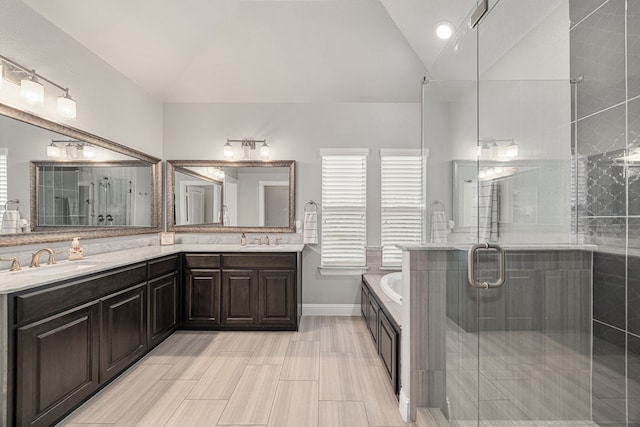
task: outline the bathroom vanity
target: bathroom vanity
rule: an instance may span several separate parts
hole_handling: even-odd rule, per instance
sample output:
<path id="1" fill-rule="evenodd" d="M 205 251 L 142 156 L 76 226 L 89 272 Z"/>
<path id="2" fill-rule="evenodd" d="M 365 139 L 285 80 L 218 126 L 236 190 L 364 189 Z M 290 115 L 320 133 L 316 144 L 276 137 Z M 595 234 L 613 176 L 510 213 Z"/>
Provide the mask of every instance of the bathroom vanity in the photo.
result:
<path id="1" fill-rule="evenodd" d="M 29 271 L 3 273 L 3 283 L 0 289 L 6 326 L 3 334 L 8 351 L 3 362 L 3 372 L 6 388 L 4 411 L 8 426 L 49 426 L 58 421 L 178 329 L 239 330 L 297 330 L 301 313 L 300 255 L 303 245 L 283 245 L 267 247 L 236 247 L 232 245 L 177 245 L 172 247 L 151 247 L 93 256 L 77 262 L 66 262 Z"/>

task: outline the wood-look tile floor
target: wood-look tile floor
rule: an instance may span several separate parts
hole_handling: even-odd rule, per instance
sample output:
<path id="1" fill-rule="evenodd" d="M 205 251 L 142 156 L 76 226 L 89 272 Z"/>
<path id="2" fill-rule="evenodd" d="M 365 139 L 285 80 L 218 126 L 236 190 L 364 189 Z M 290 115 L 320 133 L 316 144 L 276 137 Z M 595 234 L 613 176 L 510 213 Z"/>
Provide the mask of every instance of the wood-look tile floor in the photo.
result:
<path id="1" fill-rule="evenodd" d="M 316 427 L 372 427 L 415 426 L 401 421 L 397 402 L 364 321 L 359 317 L 303 317 L 299 332 L 216 332 L 180 331 L 175 333 L 117 379 L 57 425 L 68 427 L 149 426 L 212 427 L 221 426 Z"/>

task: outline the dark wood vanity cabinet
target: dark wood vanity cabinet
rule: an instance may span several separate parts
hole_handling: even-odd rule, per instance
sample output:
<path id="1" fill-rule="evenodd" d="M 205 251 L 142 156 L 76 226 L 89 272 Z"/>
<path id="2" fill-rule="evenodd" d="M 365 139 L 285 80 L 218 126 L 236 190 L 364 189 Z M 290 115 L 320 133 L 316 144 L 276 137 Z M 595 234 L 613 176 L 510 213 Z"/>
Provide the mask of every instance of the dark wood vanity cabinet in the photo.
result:
<path id="1" fill-rule="evenodd" d="M 227 326 L 234 327 L 243 326 L 250 327 L 257 324 L 258 286 L 258 272 L 254 270 L 233 270 L 223 270 L 222 287 L 222 302 L 221 306 L 222 318 L 222 325 Z"/>
<path id="2" fill-rule="evenodd" d="M 147 267 L 144 262 L 123 268 L 13 294 L 8 295 L 10 346 L 16 353 L 10 351 L 9 366 L 15 366 L 9 372 L 8 417 L 18 426 L 50 426 L 95 392 L 99 387 L 143 355 L 147 349 L 146 287 Z"/>
<path id="3" fill-rule="evenodd" d="M 13 293 L 7 296 L 8 341 L 7 400 L 7 426 L 48 426 L 53 425 L 171 334 L 179 326 L 186 329 L 272 330 L 296 330 L 299 322 L 301 302 L 300 253 L 234 253 L 230 254 L 176 254 Z"/>
<path id="4" fill-rule="evenodd" d="M 221 281 L 220 256 L 208 254 L 185 254 L 183 258 L 184 271 L 183 298 L 183 313 L 182 326 L 186 328 L 206 328 L 220 324 L 220 303 Z"/>
<path id="5" fill-rule="evenodd" d="M 148 262 L 149 277 L 148 294 L 149 301 L 148 308 L 148 342 L 150 348 L 154 347 L 174 332 L 178 324 L 180 271 L 181 269 L 180 258 L 178 254 L 154 260 Z"/>
<path id="6" fill-rule="evenodd" d="M 374 291 L 373 292 L 364 279 L 361 284 L 361 312 L 374 341 L 378 353 L 382 361 L 396 395 L 399 393 L 399 381 L 398 377 L 400 361 L 399 362 L 400 338 L 400 328 L 391 318 L 384 305 L 379 302 Z"/>
<path id="7" fill-rule="evenodd" d="M 302 302 L 299 298 L 298 257 L 296 253 L 225 253 L 221 254 L 185 254 L 185 280 L 183 289 L 185 302 L 185 314 L 183 320 L 183 327 L 188 328 L 194 326 L 210 329 L 236 329 L 259 330 L 264 329 L 287 330 L 297 330 L 299 315 L 298 305 Z M 193 315 L 198 306 L 204 315 L 196 320 Z"/>
<path id="8" fill-rule="evenodd" d="M 100 383 L 108 381 L 146 353 L 148 345 L 147 316 L 147 282 L 143 283 L 102 299 L 100 303 L 101 313 L 100 344 Z"/>
<path id="9" fill-rule="evenodd" d="M 99 304 L 93 303 L 51 316 L 36 322 L 18 328 L 16 332 L 16 400 L 15 417 L 17 426 L 51 426 L 62 416 L 74 408 L 95 391 L 99 385 Z"/>
<path id="10" fill-rule="evenodd" d="M 296 325 L 295 272 L 294 268 L 286 270 L 260 270 L 258 280 L 258 322 L 262 325 L 273 325 L 292 326 Z"/>
<path id="11" fill-rule="evenodd" d="M 378 326 L 378 352 L 381 358 L 386 371 L 395 390 L 397 390 L 398 378 L 397 379 L 398 368 L 398 358 L 399 350 L 398 346 L 399 334 L 392 324 L 387 318 L 384 312 L 380 311 L 378 317 L 379 321 Z"/>

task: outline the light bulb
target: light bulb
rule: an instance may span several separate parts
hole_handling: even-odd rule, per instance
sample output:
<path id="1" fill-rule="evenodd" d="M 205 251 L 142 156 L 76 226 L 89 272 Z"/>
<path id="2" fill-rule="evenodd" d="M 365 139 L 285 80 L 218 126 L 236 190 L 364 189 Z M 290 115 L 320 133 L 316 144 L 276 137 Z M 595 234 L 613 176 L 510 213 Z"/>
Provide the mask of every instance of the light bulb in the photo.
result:
<path id="1" fill-rule="evenodd" d="M 44 102 L 44 86 L 38 82 L 34 74 L 25 79 L 21 80 L 20 87 L 20 98 L 26 103 L 33 106 L 42 105 Z"/>
<path id="2" fill-rule="evenodd" d="M 64 95 L 57 98 L 57 111 L 59 115 L 63 118 L 68 119 L 74 121 L 76 120 L 76 101 L 71 98 L 67 91 Z"/>
<path id="3" fill-rule="evenodd" d="M 225 158 L 229 159 L 233 157 L 233 150 L 231 145 L 227 140 L 227 142 L 224 146 L 224 152 L 223 150 L 224 156 Z"/>
<path id="4" fill-rule="evenodd" d="M 78 157 L 78 153 L 77 148 L 76 146 L 70 143 L 65 146 L 66 156 L 68 158 L 76 159 Z"/>
<path id="5" fill-rule="evenodd" d="M 518 151 L 519 153 L 518 146 L 515 142 L 513 142 L 507 146 L 507 149 L 506 154 L 508 158 L 514 158 L 518 156 Z"/>
<path id="6" fill-rule="evenodd" d="M 60 156 L 60 148 L 57 146 L 52 142 L 51 144 L 47 146 L 47 157 L 49 157 L 56 158 Z"/>
<path id="7" fill-rule="evenodd" d="M 93 146 L 88 144 L 84 146 L 84 154 L 85 158 L 89 158 L 91 159 L 96 157 L 97 153 L 95 147 L 94 148 Z"/>
<path id="8" fill-rule="evenodd" d="M 270 147 L 267 144 L 265 140 L 260 148 L 260 155 L 263 160 L 268 160 L 269 158 Z"/>
<path id="9" fill-rule="evenodd" d="M 452 36 L 454 32 L 454 28 L 453 24 L 447 21 L 441 21 L 436 25 L 435 32 L 437 36 L 437 37 L 443 40 L 447 40 L 448 39 Z"/>
<path id="10" fill-rule="evenodd" d="M 217 177 L 221 180 L 224 180 L 225 176 L 225 173 L 223 169 L 218 169 L 217 173 Z"/>

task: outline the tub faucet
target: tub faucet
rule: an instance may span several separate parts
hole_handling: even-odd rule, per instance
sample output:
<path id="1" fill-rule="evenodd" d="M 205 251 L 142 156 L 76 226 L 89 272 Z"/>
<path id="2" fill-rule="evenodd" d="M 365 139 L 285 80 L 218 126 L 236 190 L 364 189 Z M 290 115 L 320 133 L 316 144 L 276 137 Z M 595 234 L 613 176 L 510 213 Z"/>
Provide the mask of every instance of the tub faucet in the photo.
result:
<path id="1" fill-rule="evenodd" d="M 17 271 L 21 270 L 21 267 L 18 262 L 17 257 L 14 257 L 10 258 L 0 258 L 0 261 L 11 261 L 11 265 L 9 269 L 9 271 Z"/>
<path id="2" fill-rule="evenodd" d="M 44 248 L 37 251 L 37 252 L 32 255 L 32 259 L 30 264 L 30 268 L 40 267 L 39 263 L 39 259 L 42 253 L 46 252 L 49 253 L 48 263 L 46 264 L 51 265 L 56 263 L 54 255 L 55 255 L 55 253 L 52 249 L 48 248 Z"/>

